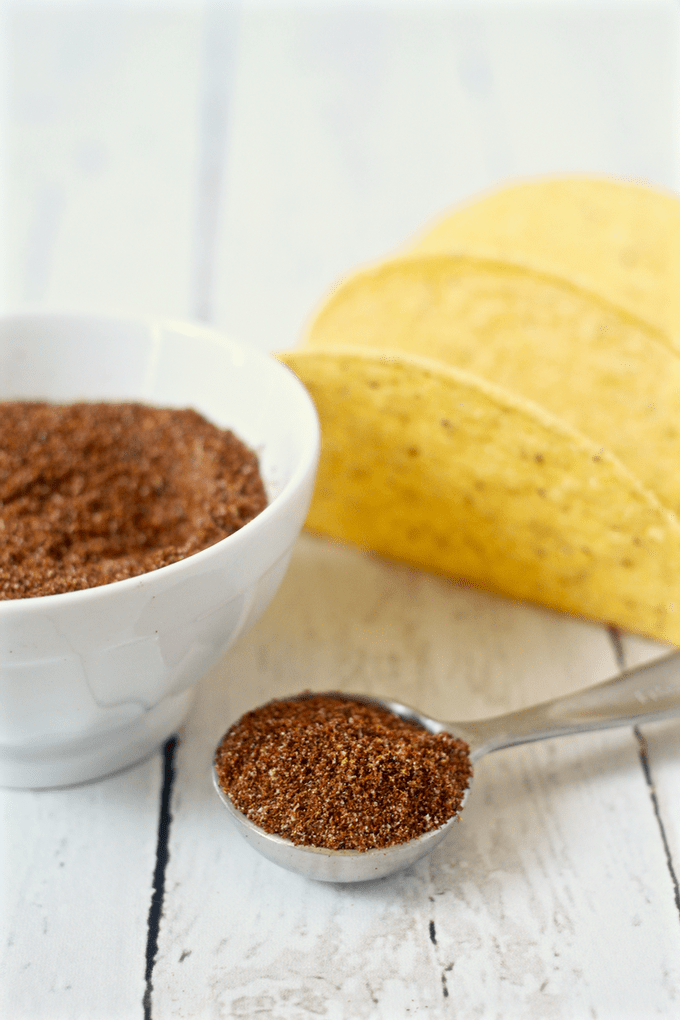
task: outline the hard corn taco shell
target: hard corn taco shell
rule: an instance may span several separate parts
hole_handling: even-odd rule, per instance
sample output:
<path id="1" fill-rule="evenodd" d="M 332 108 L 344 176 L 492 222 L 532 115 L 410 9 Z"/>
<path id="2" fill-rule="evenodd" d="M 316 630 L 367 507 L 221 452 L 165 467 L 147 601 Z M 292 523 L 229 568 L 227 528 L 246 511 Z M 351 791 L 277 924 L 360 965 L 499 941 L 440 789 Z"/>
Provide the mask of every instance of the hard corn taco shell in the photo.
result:
<path id="1" fill-rule="evenodd" d="M 526 180 L 489 194 L 446 215 L 407 246 L 410 251 L 421 254 L 438 252 L 475 253 L 515 262 L 571 279 L 670 334 L 668 342 L 680 350 L 680 196 L 639 183 L 609 178 L 584 177 Z"/>
<path id="2" fill-rule="evenodd" d="M 680 644 L 680 525 L 610 454 L 537 407 L 462 370 L 410 356 L 347 348 L 331 350 L 298 349 L 279 355 L 308 388 L 319 412 L 323 439 L 318 481 L 307 525 L 313 531 L 510 596 Z"/>
<path id="3" fill-rule="evenodd" d="M 665 345 L 659 331 L 608 302 L 564 280 L 498 261 L 462 256 L 405 256 L 353 275 L 338 288 L 318 313 L 305 340 L 308 346 L 328 348 L 345 345 L 410 352 L 462 368 L 528 398 L 611 451 L 676 514 L 680 514 L 680 357 Z"/>

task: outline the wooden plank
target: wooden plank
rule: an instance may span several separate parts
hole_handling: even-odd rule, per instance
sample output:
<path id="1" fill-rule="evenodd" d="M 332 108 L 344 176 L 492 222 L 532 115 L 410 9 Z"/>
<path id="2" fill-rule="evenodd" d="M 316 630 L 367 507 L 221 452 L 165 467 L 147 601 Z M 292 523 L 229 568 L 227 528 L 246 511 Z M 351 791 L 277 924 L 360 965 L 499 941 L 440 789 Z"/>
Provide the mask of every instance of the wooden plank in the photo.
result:
<path id="1" fill-rule="evenodd" d="M 193 248 L 202 18 L 202 4 L 112 4 L 10 4 L 3 21 L 6 75 L 4 152 L 7 222 L 4 241 L 12 255 L 7 264 L 7 303 L 14 309 L 59 308 L 189 315 L 191 301 Z"/>
<path id="2" fill-rule="evenodd" d="M 5 7 L 2 24 L 6 79 L 3 101 L 4 276 L 3 307 L 38 309 L 52 307 L 188 314 L 190 300 L 196 139 L 202 17 L 201 5 L 37 5 Z M 155 860 L 162 768 L 159 754 L 139 767 L 96 784 L 65 790 L 31 792 L 1 791 L 2 968 L 0 1013 L 7 1017 L 142 1018 L 148 925 Z"/>
<path id="3" fill-rule="evenodd" d="M 639 748 L 646 774 L 650 796 L 666 851 L 669 874 L 673 884 L 675 900 L 680 921 L 680 722 L 650 724 L 640 728 Z M 625 664 L 631 666 L 656 658 L 670 650 L 667 646 L 631 635 L 622 635 L 622 642 Z"/>
<path id="4" fill-rule="evenodd" d="M 65 789 L 34 791 L 0 790 L 0 841 L 0 919 L 2 930 L 2 959 L 0 963 L 0 1014 L 8 1020 L 52 1020 L 64 1017 L 101 1020 L 142 1018 L 148 917 L 155 861 L 162 772 L 160 753 L 140 765 L 99 782 Z"/>
<path id="5" fill-rule="evenodd" d="M 179 750 L 164 911 L 153 983 L 154 1018 L 268 1014 L 293 1018 L 310 1011 L 338 1017 L 446 1016 L 450 1007 L 463 1015 L 543 1017 L 667 1015 L 680 991 L 680 932 L 667 865 L 632 733 L 627 730 L 558 740 L 497 753 L 479 762 L 473 793 L 456 832 L 432 857 L 399 876 L 356 887 L 326 886 L 286 873 L 258 857 L 233 830 L 210 784 L 210 755 L 223 730 L 245 710 L 276 695 L 329 687 L 389 694 L 445 718 L 468 717 L 516 707 L 603 679 L 616 671 L 614 647 L 606 630 L 497 598 L 306 535 L 298 545 L 287 579 L 264 618 L 204 683 Z"/>

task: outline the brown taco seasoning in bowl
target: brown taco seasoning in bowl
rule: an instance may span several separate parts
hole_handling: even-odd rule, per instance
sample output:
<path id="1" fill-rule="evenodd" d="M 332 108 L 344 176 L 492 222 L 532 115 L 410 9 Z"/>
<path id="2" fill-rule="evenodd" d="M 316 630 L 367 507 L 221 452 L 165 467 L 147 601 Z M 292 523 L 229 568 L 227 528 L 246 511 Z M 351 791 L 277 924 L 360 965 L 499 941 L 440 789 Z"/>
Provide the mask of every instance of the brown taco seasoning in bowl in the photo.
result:
<path id="1" fill-rule="evenodd" d="M 156 407 L 138 403 L 87 403 L 55 404 L 33 401 L 0 401 L 0 600 L 19 599 L 75 591 L 133 577 L 175 562 L 212 545 L 241 528 L 265 508 L 267 500 L 256 457 L 232 432 L 214 426 L 194 410 Z"/>
<path id="2" fill-rule="evenodd" d="M 142 760 L 180 729 L 191 706 L 197 685 L 263 614 L 283 580 L 311 500 L 320 444 L 319 422 L 311 397 L 293 373 L 274 357 L 197 323 L 140 316 L 11 315 L 0 319 L 0 545 L 0 786 L 23 788 L 57 787 L 97 779 Z M 240 683 L 225 662 L 225 683 Z"/>

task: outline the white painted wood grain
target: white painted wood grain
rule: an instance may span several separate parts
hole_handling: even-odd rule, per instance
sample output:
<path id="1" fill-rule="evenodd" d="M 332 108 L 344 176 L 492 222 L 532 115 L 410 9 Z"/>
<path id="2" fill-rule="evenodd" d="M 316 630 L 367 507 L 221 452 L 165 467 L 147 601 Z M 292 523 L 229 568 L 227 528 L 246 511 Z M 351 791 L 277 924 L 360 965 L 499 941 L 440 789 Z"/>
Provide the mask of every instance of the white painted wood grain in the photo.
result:
<path id="1" fill-rule="evenodd" d="M 137 767 L 95 783 L 65 789 L 37 791 L 0 791 L 0 932 L 2 937 L 0 967 L 0 1015 L 9 1020 L 142 1020 L 147 926 L 155 860 L 162 771 L 159 753 Z"/>
<path id="2" fill-rule="evenodd" d="M 4 4 L 2 24 L 7 65 L 3 76 L 6 230 L 3 240 L 8 247 L 6 303 L 14 309 L 58 308 L 117 311 L 184 316 L 190 315 L 197 175 L 202 4 L 107 3 Z"/>
<path id="3" fill-rule="evenodd" d="M 673 723 L 658 723 L 641 727 L 646 746 L 651 782 L 650 796 L 654 797 L 659 817 L 658 821 L 667 845 L 667 852 L 669 856 L 669 867 L 675 881 L 675 896 L 680 916 L 680 725 Z M 626 664 L 631 666 L 657 657 L 668 652 L 670 647 L 631 635 L 623 635 L 623 647 Z"/>
<path id="4" fill-rule="evenodd" d="M 260 859 L 234 832 L 210 785 L 211 750 L 235 716 L 272 696 L 328 687 L 390 694 L 445 717 L 466 717 L 524 704 L 602 679 L 615 671 L 614 649 L 605 630 L 488 595 L 309 536 L 302 537 L 283 587 L 265 617 L 205 682 L 179 750 L 165 907 L 154 979 L 153 1017 L 307 1016 L 366 1017 L 449 1016 L 556 1018 L 666 1015 L 680 992 L 680 926 L 666 861 L 633 736 L 629 731 L 570 738 L 497 753 L 479 763 L 472 795 L 456 832 L 432 857 L 401 876 L 353 888 L 310 883 Z"/>
<path id="5" fill-rule="evenodd" d="M 674 880 L 674 893 L 678 916 L 680 921 L 680 727 L 671 723 L 650 725 L 641 729 L 645 738 L 650 772 L 650 779 L 657 807 L 659 819 L 667 849 L 669 870 Z"/>

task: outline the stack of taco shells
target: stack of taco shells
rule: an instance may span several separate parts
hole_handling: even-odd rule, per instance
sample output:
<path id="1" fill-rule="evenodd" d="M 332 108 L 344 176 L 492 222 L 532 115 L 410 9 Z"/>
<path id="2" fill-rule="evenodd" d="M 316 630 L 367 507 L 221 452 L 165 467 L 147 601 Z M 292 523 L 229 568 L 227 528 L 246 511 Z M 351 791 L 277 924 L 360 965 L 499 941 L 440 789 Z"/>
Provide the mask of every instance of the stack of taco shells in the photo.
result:
<path id="1" fill-rule="evenodd" d="M 393 257 L 347 276 L 316 312 L 300 347 L 279 355 L 310 389 L 322 424 L 322 451 L 316 490 L 306 525 L 310 530 L 513 597 L 680 646 L 680 198 L 640 184 L 610 179 L 566 177 L 513 184 L 449 213 Z"/>

